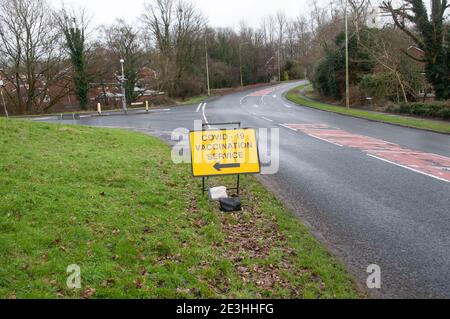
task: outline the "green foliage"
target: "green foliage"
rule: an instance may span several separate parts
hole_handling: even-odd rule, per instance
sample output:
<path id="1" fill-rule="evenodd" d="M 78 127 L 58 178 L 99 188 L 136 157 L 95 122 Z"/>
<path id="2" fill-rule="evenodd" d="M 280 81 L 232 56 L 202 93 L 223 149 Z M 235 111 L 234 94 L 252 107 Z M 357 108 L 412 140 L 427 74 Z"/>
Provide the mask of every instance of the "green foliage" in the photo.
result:
<path id="1" fill-rule="evenodd" d="M 397 80 L 389 73 L 376 73 L 372 74 L 367 74 L 362 76 L 358 84 L 358 90 L 362 99 L 369 97 L 373 98 L 376 101 L 384 101 L 388 100 L 393 101 L 397 101 L 398 97 L 397 95 L 400 89 Z M 405 57 L 401 59 L 398 69 L 399 72 L 406 89 L 408 98 L 411 100 L 417 100 L 417 94 L 424 84 L 424 80 L 423 76 L 418 68 L 416 63 Z"/>
<path id="2" fill-rule="evenodd" d="M 299 63 L 292 60 L 288 60 L 285 64 L 284 68 L 284 72 L 286 72 L 288 77 L 286 78 L 291 79 L 301 79 L 304 77 L 304 73 L 303 69 L 299 64 Z"/>
<path id="3" fill-rule="evenodd" d="M 63 27 L 63 31 L 65 38 L 65 45 L 68 51 L 73 68 L 73 75 L 76 95 L 82 109 L 86 111 L 88 103 L 89 82 L 86 68 L 85 45 L 85 36 L 83 28 L 71 27 L 66 23 Z"/>
<path id="4" fill-rule="evenodd" d="M 395 92 L 395 87 L 397 84 L 390 74 L 384 73 L 378 74 L 368 74 L 363 76 L 358 84 L 358 90 L 360 94 L 362 99 L 370 97 L 377 101 L 394 98 Z"/>
<path id="5" fill-rule="evenodd" d="M 420 116 L 424 116 L 433 117 L 450 120 L 450 101 L 437 101 L 435 102 L 423 103 L 419 102 L 413 103 L 401 103 L 399 108 L 397 110 L 399 113 Z"/>
<path id="6" fill-rule="evenodd" d="M 342 65 L 345 65 L 345 61 L 340 53 L 341 52 L 331 52 L 329 51 L 326 56 L 325 60 L 319 64 L 315 71 L 314 80 L 314 86 L 315 88 L 321 96 L 330 97 L 337 99 L 342 99 L 342 94 L 341 90 L 339 87 L 341 82 L 338 77 L 338 74 L 342 73 Z"/>
<path id="7" fill-rule="evenodd" d="M 425 52 L 426 70 L 427 79 L 433 86 L 438 99 L 450 99 L 450 61 L 448 58 L 449 53 L 448 32 L 446 41 L 446 26 L 444 25 L 445 15 L 445 5 L 447 5 L 447 1 L 442 1 L 438 0 L 432 1 L 432 14 L 429 16 L 423 0 L 411 0 L 413 16 L 409 19 L 415 24 L 417 30 L 421 35 L 421 39 L 416 41 L 421 49 Z"/>
<path id="8" fill-rule="evenodd" d="M 447 29 L 446 45 L 447 57 L 446 56 L 447 65 L 448 71 L 449 69 L 448 75 L 449 79 L 447 80 L 450 81 L 450 23 L 448 23 L 446 27 Z"/>
<path id="9" fill-rule="evenodd" d="M 299 92 L 302 90 L 308 90 L 308 86 L 301 86 L 291 89 L 286 96 L 288 100 L 289 100 L 300 105 L 340 114 L 382 122 L 390 123 L 403 126 L 429 130 L 439 132 L 450 133 L 450 126 L 447 122 L 399 116 L 392 116 L 388 114 L 367 111 L 359 109 L 349 109 L 345 107 L 327 104 L 312 100 L 305 97 Z"/>
<path id="10" fill-rule="evenodd" d="M 318 66 L 315 71 L 314 80 L 313 80 L 315 89 L 323 96 L 337 99 L 341 99 L 344 94 L 345 88 L 345 33 L 340 33 L 336 38 L 336 44 L 338 49 L 328 51 L 324 60 Z M 349 38 L 349 68 L 351 71 L 349 80 L 351 85 L 356 85 L 360 77 L 373 71 L 374 63 L 366 50 L 363 50 L 356 37 L 353 36 Z M 366 47 L 370 47 L 371 43 L 371 36 L 370 38 L 371 29 L 363 29 L 360 33 L 360 40 Z"/>
<path id="11" fill-rule="evenodd" d="M 126 99 L 128 103 L 132 103 L 135 102 L 138 96 L 137 92 L 135 90 L 136 85 L 139 79 L 138 78 L 138 71 L 139 71 L 132 55 L 130 54 L 126 54 L 128 55 L 125 55 L 126 60 L 124 67 L 124 72 L 126 80 L 125 83 L 125 91 Z"/>
<path id="12" fill-rule="evenodd" d="M 408 96 L 411 100 L 417 100 L 417 94 L 421 88 L 425 86 L 424 80 L 424 76 L 423 76 L 421 71 L 415 62 L 403 56 L 400 62 L 398 69 L 406 85 L 406 89 Z"/>

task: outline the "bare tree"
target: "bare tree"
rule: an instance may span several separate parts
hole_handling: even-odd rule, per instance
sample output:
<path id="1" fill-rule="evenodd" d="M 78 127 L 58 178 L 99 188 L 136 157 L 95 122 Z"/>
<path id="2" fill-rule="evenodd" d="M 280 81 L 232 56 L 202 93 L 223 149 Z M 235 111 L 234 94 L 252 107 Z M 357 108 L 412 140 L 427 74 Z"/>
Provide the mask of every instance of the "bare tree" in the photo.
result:
<path id="1" fill-rule="evenodd" d="M 117 67 L 117 58 L 113 56 L 112 50 L 104 43 L 100 41 L 96 41 L 92 43 L 91 48 L 87 54 L 87 58 L 89 62 L 88 67 L 88 74 L 92 74 L 92 82 L 90 84 L 91 89 L 100 88 L 101 92 L 100 94 L 102 103 L 107 106 L 110 104 L 109 93 L 109 89 L 117 85 L 117 79 L 114 75 L 114 71 Z"/>
<path id="2" fill-rule="evenodd" d="M 347 0 L 351 8 L 351 20 L 355 33 L 358 46 L 360 42 L 360 32 L 361 28 L 365 27 L 370 16 L 374 13 L 374 9 L 371 4 L 371 0 Z"/>
<path id="3" fill-rule="evenodd" d="M 183 1 L 179 1 L 176 8 L 176 24 L 174 29 L 175 33 L 176 66 L 176 74 L 175 79 L 180 82 L 189 64 L 192 63 L 195 55 L 195 43 L 198 43 L 201 37 L 201 32 L 205 27 L 203 15 L 201 15 L 191 3 Z"/>
<path id="4" fill-rule="evenodd" d="M 161 75 L 163 83 L 162 88 L 166 87 L 170 81 L 171 75 L 171 66 L 170 62 L 173 57 L 172 34 L 171 29 L 173 24 L 175 1 L 173 0 L 157 0 L 153 2 L 145 2 L 144 7 L 145 13 L 142 15 L 141 20 L 149 31 L 153 40 L 155 46 L 159 52 L 158 58 L 161 71 Z"/>
<path id="5" fill-rule="evenodd" d="M 126 80 L 125 88 L 126 96 L 128 101 L 134 102 L 138 96 L 137 92 L 135 92 L 135 89 L 139 80 L 139 72 L 144 63 L 143 53 L 143 49 L 140 43 L 137 32 L 133 26 L 121 19 L 118 19 L 115 24 L 103 29 L 104 31 L 107 46 L 111 49 L 116 62 L 115 64 L 118 65 L 120 59 L 124 59 L 124 71 Z"/>
<path id="6" fill-rule="evenodd" d="M 171 93 L 176 94 L 179 90 L 186 73 L 187 68 L 191 65 L 196 54 L 196 50 L 200 49 L 201 30 L 205 28 L 204 18 L 191 3 L 181 0 L 156 0 L 152 2 L 145 3 L 145 9 L 146 13 L 140 18 L 150 32 L 154 40 L 155 45 L 159 52 L 159 57 L 163 80 Z"/>
<path id="7" fill-rule="evenodd" d="M 276 15 L 276 19 L 278 35 L 277 53 L 278 65 L 278 80 L 280 81 L 282 80 L 281 73 L 282 66 L 281 65 L 283 62 L 283 46 L 285 33 L 286 23 L 287 19 L 285 13 L 281 11 L 278 11 Z"/>
<path id="8" fill-rule="evenodd" d="M 400 88 L 401 94 L 404 101 L 408 103 L 408 85 L 404 78 L 400 70 L 400 58 L 399 54 L 394 54 L 400 51 L 398 49 L 398 42 L 391 41 L 395 38 L 398 39 L 395 35 L 395 30 L 386 29 L 373 36 L 373 45 L 366 47 L 362 44 L 361 45 L 376 63 L 382 67 L 385 71 L 393 77 Z"/>
<path id="9" fill-rule="evenodd" d="M 61 35 L 52 18 L 52 11 L 45 1 L 35 0 L 0 0 L 0 66 L 3 70 L 7 88 L 6 93 L 10 101 L 20 113 L 45 111 L 55 104 L 67 94 L 70 82 L 67 76 L 68 68 L 64 61 L 62 49 L 58 40 Z"/>

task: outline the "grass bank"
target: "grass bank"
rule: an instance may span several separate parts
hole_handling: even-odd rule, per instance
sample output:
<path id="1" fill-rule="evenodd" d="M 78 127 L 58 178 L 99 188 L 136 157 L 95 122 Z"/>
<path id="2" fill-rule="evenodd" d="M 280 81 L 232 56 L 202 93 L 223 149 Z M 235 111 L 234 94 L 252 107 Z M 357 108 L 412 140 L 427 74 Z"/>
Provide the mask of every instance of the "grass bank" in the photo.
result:
<path id="1" fill-rule="evenodd" d="M 348 109 L 344 107 L 327 104 L 312 100 L 301 94 L 301 91 L 310 89 L 310 85 L 303 85 L 294 88 L 287 93 L 286 98 L 291 101 L 298 104 L 322 110 L 355 117 L 377 121 L 415 128 L 444 133 L 450 133 L 450 124 L 449 122 L 415 118 L 401 116 L 392 114 L 379 113 L 356 109 Z"/>
<path id="2" fill-rule="evenodd" d="M 187 105 L 198 104 L 203 102 L 212 96 L 204 95 L 199 95 L 201 96 L 196 96 L 188 98 L 189 99 L 177 101 L 177 104 L 182 105 Z"/>
<path id="3" fill-rule="evenodd" d="M 241 214 L 220 214 L 216 206 L 201 196 L 200 181 L 192 178 L 188 165 L 174 165 L 170 159 L 170 149 L 159 140 L 139 133 L 116 130 L 34 123 L 28 121 L 0 119 L 0 298 L 294 298 L 353 298 L 361 296 L 343 267 L 321 246 L 316 242 L 306 228 L 252 177 L 245 178 L 243 197 L 245 209 Z M 67 267 L 73 264 L 80 265 L 82 289 L 77 290 L 67 289 Z"/>

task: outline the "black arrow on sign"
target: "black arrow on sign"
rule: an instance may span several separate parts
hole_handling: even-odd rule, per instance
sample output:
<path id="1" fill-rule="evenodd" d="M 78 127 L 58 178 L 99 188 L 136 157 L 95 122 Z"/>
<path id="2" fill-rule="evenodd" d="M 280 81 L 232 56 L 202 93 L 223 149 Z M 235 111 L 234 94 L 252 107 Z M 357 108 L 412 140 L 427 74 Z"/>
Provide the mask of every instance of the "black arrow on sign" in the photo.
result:
<path id="1" fill-rule="evenodd" d="M 214 165 L 214 169 L 220 172 L 222 169 L 233 168 L 237 168 L 241 167 L 241 165 L 240 163 L 232 164 L 225 164 L 217 163 Z"/>

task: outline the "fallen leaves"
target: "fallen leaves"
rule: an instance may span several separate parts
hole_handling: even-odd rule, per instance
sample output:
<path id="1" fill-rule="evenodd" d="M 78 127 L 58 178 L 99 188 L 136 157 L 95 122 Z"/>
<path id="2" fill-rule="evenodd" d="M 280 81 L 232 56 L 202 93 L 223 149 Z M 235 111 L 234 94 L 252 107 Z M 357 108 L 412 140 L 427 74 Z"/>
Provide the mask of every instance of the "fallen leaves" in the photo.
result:
<path id="1" fill-rule="evenodd" d="M 242 212 L 224 216 L 222 220 L 222 227 L 225 235 L 225 239 L 223 247 L 224 251 L 224 258 L 232 261 L 235 266 L 237 274 L 245 284 L 253 284 L 261 291 L 260 296 L 265 291 L 274 291 L 275 287 L 280 287 L 290 292 L 291 298 L 296 298 L 301 297 L 301 291 L 282 276 L 283 271 L 290 273 L 295 272 L 291 257 L 295 257 L 295 252 L 289 248 L 285 237 L 279 230 L 276 218 L 275 216 L 265 216 L 257 205 L 257 201 L 254 199 L 247 202 L 251 203 L 248 208 Z M 275 250 L 278 252 L 280 260 L 276 263 L 269 263 L 265 266 L 264 261 L 271 257 L 271 253 Z"/>
<path id="2" fill-rule="evenodd" d="M 144 285 L 142 280 L 141 278 L 137 278 L 137 279 L 133 281 L 134 285 L 137 289 L 142 289 Z"/>
<path id="3" fill-rule="evenodd" d="M 89 287 L 87 288 L 82 292 L 80 296 L 82 300 L 83 299 L 89 299 L 93 297 L 96 293 L 96 289 Z"/>

